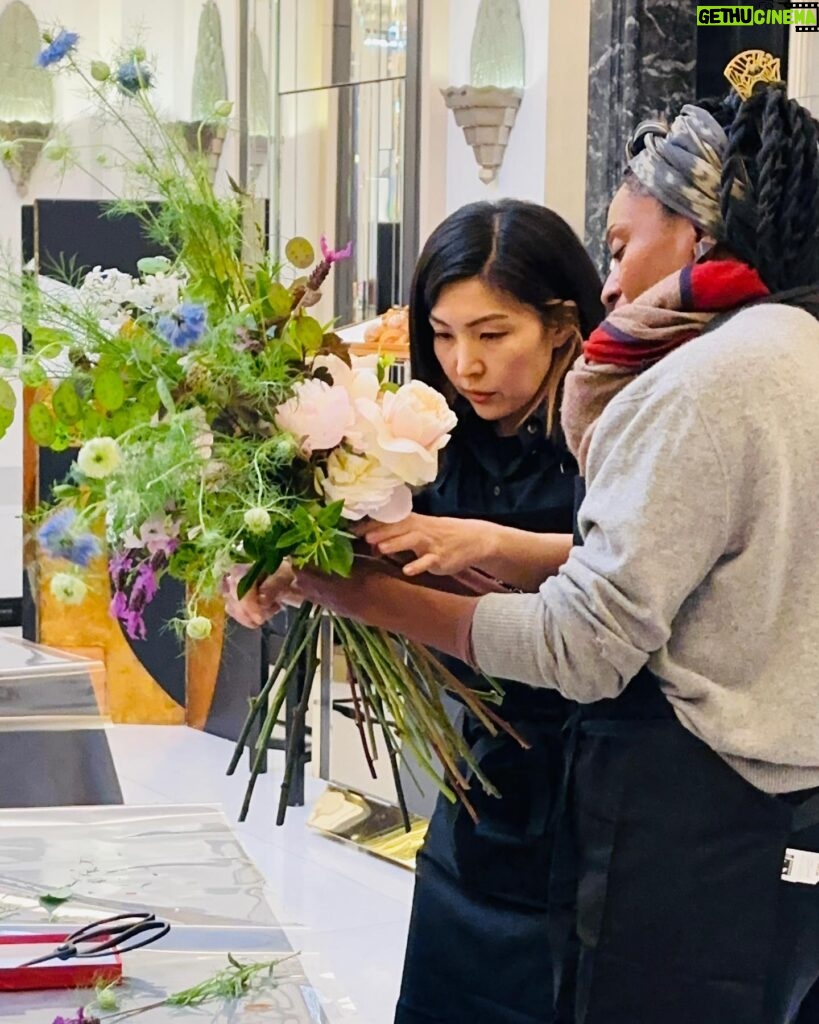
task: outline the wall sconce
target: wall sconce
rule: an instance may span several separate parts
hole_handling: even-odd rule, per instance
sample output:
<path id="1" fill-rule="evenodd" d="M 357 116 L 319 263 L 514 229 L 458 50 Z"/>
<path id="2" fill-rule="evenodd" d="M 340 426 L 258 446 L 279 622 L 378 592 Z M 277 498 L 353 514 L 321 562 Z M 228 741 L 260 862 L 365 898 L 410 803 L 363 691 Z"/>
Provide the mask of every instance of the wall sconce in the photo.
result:
<path id="1" fill-rule="evenodd" d="M 479 177 L 486 185 L 495 180 L 502 164 L 510 133 L 523 97 L 525 48 L 518 0 L 481 0 L 471 46 L 471 84 L 441 90 L 446 106 L 452 110 L 457 125 L 463 129 L 466 140 L 473 150 L 480 169 Z"/>
<path id="2" fill-rule="evenodd" d="M 220 106 L 227 102 L 227 75 L 222 39 L 221 18 L 215 0 L 205 0 L 200 15 L 192 87 L 192 120 L 175 122 L 191 154 L 200 154 L 206 159 L 211 184 L 215 178 L 227 131 L 226 123 L 213 116 Z"/>
<path id="3" fill-rule="evenodd" d="M 2 143 L 1 158 L 20 196 L 25 197 L 32 172 L 53 129 L 53 88 L 50 73 L 44 68 L 37 66 L 36 59 L 42 43 L 38 22 L 30 9 L 20 0 L 13 0 L 0 15 L 0 139 Z"/>
<path id="4" fill-rule="evenodd" d="M 26 196 L 31 176 L 44 147 L 50 136 L 53 126 L 51 122 L 34 121 L 30 122 L 12 121 L 0 121 L 0 140 L 9 144 L 2 155 L 2 160 L 16 188 L 18 194 L 22 199 Z"/>

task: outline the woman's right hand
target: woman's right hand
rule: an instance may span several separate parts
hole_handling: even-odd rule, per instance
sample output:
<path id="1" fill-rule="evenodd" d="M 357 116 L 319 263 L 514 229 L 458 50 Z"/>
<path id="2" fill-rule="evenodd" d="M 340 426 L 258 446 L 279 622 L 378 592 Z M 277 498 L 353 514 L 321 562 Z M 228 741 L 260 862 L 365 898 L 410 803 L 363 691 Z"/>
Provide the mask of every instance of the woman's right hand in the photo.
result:
<path id="1" fill-rule="evenodd" d="M 226 610 L 228 615 L 241 625 L 250 629 L 259 628 L 284 607 L 297 605 L 301 602 L 295 587 L 295 575 L 289 563 L 285 561 L 275 573 L 256 582 L 242 598 L 238 598 L 238 584 L 250 569 L 250 565 L 236 565 L 227 576 L 227 589 Z"/>
<path id="2" fill-rule="evenodd" d="M 494 525 L 486 521 L 429 516 L 413 513 L 396 524 L 381 524 L 369 523 L 361 530 L 357 530 L 375 550 L 384 555 L 412 551 L 417 558 L 403 567 L 404 575 L 415 576 L 427 572 L 439 575 L 455 575 L 469 568 L 480 568 L 491 555 L 495 531 Z"/>

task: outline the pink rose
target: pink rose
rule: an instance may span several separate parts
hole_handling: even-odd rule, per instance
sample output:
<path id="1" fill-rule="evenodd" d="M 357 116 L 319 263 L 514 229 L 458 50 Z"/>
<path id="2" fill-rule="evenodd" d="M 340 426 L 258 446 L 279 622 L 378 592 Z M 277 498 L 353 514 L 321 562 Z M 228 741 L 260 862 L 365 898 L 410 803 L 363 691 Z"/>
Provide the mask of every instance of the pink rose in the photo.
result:
<path id="1" fill-rule="evenodd" d="M 386 392 L 380 402 L 363 399 L 356 400 L 356 410 L 360 420 L 366 424 L 364 449 L 407 484 L 416 486 L 432 482 L 438 474 L 438 454 L 448 442 L 457 419 L 441 394 L 422 382 L 415 380 L 403 386 L 396 392 Z"/>
<path id="2" fill-rule="evenodd" d="M 291 398 L 277 407 L 274 419 L 279 430 L 290 432 L 297 441 L 304 456 L 309 457 L 313 452 L 333 449 L 340 443 L 347 429 L 354 423 L 355 415 L 349 393 L 344 387 L 332 385 L 318 379 L 310 379 L 297 384 Z"/>

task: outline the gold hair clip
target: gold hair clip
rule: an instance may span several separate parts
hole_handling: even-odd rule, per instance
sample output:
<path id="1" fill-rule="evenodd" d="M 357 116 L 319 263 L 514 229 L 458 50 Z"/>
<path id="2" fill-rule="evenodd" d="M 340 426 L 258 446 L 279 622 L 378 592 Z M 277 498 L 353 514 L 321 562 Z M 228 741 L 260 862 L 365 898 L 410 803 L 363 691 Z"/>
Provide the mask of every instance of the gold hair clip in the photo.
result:
<path id="1" fill-rule="evenodd" d="M 748 100 L 751 96 L 755 85 L 759 82 L 772 83 L 781 81 L 780 74 L 780 59 L 763 50 L 747 50 L 735 56 L 725 68 L 724 75 L 743 101 Z"/>

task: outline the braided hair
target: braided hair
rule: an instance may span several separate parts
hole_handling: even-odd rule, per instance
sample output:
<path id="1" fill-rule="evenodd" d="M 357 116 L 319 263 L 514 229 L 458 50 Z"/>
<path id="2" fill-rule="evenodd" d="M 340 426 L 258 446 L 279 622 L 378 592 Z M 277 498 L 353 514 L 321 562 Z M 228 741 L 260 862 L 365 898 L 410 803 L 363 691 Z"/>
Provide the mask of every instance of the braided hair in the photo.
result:
<path id="1" fill-rule="evenodd" d="M 787 98 L 784 83 L 757 86 L 750 98 L 739 105 L 731 122 L 726 129 L 729 142 L 723 167 L 720 200 L 725 229 L 725 244 L 736 256 L 754 266 L 768 287 L 774 292 L 819 282 L 819 129 L 810 112 L 794 100 Z M 736 181 L 745 184 L 746 196 L 742 200 L 732 193 Z"/>

